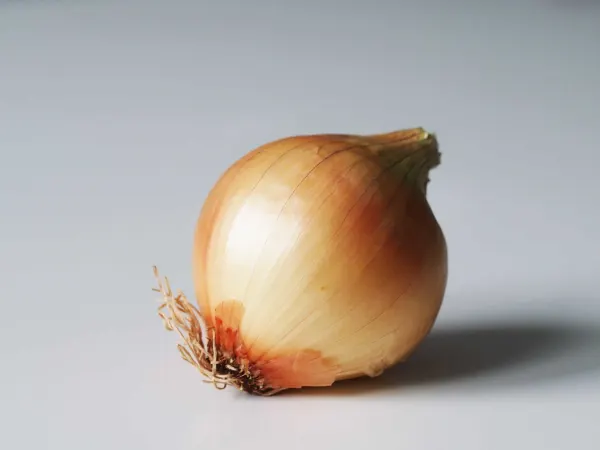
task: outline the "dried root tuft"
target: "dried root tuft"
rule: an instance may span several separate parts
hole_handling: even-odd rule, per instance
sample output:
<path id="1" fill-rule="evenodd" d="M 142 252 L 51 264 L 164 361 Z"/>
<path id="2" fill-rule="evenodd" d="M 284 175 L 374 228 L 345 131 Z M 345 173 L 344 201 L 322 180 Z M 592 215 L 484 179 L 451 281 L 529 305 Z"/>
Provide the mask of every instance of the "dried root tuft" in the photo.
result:
<path id="1" fill-rule="evenodd" d="M 221 390 L 229 386 L 251 394 L 265 396 L 273 395 L 283 390 L 269 386 L 256 368 L 249 364 L 247 360 L 230 355 L 225 355 L 218 344 L 217 330 L 213 327 L 207 327 L 200 310 L 188 301 L 183 292 L 179 291 L 174 296 L 168 278 L 161 279 L 158 270 L 155 266 L 153 270 L 158 286 L 152 290 L 162 295 L 162 302 L 158 309 L 158 313 L 168 331 L 177 331 L 182 341 L 177 347 L 182 358 L 197 369 L 207 379 L 203 382 L 211 383 L 216 388 Z"/>

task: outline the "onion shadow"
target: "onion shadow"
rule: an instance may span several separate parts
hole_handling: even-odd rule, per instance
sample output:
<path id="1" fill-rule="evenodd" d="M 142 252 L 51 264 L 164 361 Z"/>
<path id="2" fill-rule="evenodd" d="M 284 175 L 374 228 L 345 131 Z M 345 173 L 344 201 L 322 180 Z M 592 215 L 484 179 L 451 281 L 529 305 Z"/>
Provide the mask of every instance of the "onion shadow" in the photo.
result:
<path id="1" fill-rule="evenodd" d="M 596 371 L 600 372 L 600 331 L 599 327 L 556 323 L 518 324 L 501 322 L 482 325 L 434 329 L 408 361 L 394 366 L 378 377 L 341 381 L 328 388 L 312 388 L 290 391 L 288 395 L 344 396 L 370 393 L 377 391 L 408 389 L 425 385 L 438 385 L 452 383 L 475 383 L 480 386 L 484 384 L 488 388 L 496 388 L 533 385 Z"/>

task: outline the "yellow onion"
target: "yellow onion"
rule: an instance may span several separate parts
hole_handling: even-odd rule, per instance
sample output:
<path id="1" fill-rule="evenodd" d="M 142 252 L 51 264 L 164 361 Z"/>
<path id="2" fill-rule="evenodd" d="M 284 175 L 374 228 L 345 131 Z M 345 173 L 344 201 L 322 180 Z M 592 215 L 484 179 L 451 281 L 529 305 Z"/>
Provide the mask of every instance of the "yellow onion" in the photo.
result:
<path id="1" fill-rule="evenodd" d="M 173 295 L 167 281 L 158 283 L 164 299 L 159 311 L 168 329 L 176 330 L 184 341 L 178 346 L 182 356 L 220 389 L 230 385 L 252 394 L 269 395 L 286 389 L 310 386 L 329 386 L 338 380 L 366 376 L 375 377 L 389 367 L 407 358 L 430 331 L 441 307 L 447 281 L 447 249 L 444 235 L 425 197 L 430 172 L 441 160 L 435 135 L 418 128 L 373 135 L 324 134 L 288 137 L 260 146 L 234 163 L 221 177 L 208 195 L 198 219 L 193 246 L 193 276 L 198 307 L 192 305 L 181 292 Z"/>

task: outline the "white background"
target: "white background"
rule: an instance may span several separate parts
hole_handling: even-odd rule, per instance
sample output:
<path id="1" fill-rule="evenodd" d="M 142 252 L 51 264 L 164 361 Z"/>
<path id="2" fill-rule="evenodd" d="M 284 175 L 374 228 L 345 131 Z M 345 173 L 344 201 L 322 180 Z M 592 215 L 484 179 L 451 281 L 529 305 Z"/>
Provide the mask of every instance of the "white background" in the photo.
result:
<path id="1" fill-rule="evenodd" d="M 366 449 L 378 446 L 407 449 L 598 449 L 600 445 L 600 186 L 597 167 L 600 163 L 600 1 L 334 1 L 274 2 L 115 0 L 5 0 L 0 2 L 0 263 L 2 322 L 0 330 L 0 425 L 2 449 L 285 449 L 323 448 Z M 191 293 L 190 258 L 194 223 L 207 192 L 225 168 L 244 153 L 267 141 L 293 134 L 321 132 L 373 133 L 421 125 L 438 134 L 444 163 L 432 173 L 429 199 L 449 241 L 450 278 L 446 300 L 434 332 L 411 361 L 376 380 L 344 383 L 335 388 L 262 399 L 207 387 L 176 352 L 174 336 L 164 331 L 157 315 L 151 266 L 156 263 L 175 285 Z"/>

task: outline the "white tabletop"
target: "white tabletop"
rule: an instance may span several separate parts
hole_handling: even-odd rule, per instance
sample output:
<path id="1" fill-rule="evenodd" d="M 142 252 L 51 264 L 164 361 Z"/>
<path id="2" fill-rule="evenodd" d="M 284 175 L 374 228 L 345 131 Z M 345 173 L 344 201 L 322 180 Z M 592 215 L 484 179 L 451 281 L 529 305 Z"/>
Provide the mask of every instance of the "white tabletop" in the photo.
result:
<path id="1" fill-rule="evenodd" d="M 600 185 L 597 168 L 600 163 L 600 2 L 570 0 L 482 2 L 456 1 L 282 1 L 102 0 L 8 0 L 0 2 L 0 257 L 2 324 L 0 328 L 0 423 L 2 448 L 67 450 L 118 449 L 367 449 L 381 447 L 416 450 L 600 449 Z M 208 387 L 176 353 L 174 336 L 164 331 L 155 311 L 151 266 L 157 263 L 176 285 L 191 293 L 190 256 L 194 222 L 207 192 L 225 168 L 244 153 L 265 142 L 288 135 L 321 132 L 373 133 L 421 125 L 438 134 L 444 163 L 430 175 L 429 200 L 447 236 L 450 255 L 450 278 L 445 302 L 434 331 L 409 363 L 374 379 L 265 399 Z"/>

